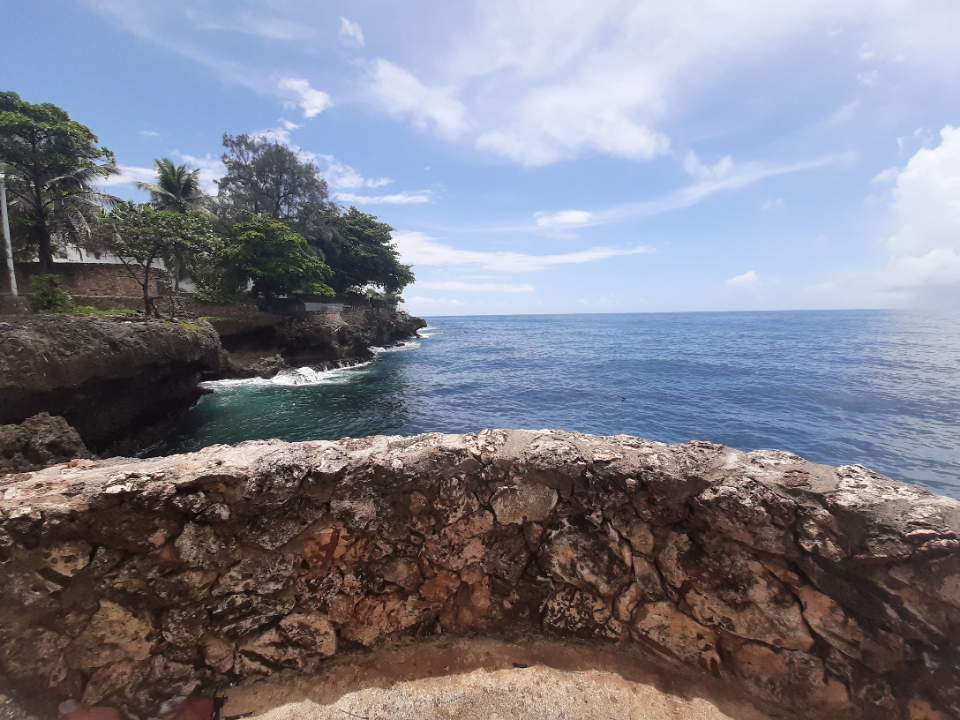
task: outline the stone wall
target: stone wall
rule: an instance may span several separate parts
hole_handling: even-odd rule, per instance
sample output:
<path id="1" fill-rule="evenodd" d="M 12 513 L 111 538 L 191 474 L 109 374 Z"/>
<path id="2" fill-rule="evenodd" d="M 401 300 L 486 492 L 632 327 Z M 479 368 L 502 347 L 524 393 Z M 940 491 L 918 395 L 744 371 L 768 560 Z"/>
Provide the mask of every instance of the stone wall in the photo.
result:
<path id="1" fill-rule="evenodd" d="M 594 437 L 567 433 L 493 430 L 471 435 L 432 435 L 288 444 L 274 441 L 212 447 L 195 454 L 145 460 L 82 461 L 0 481 L 0 669 L 27 699 L 73 698 L 146 712 L 170 696 L 214 690 L 228 682 L 287 670 L 311 673 L 332 655 L 405 637 L 533 632 L 581 638 L 652 654 L 721 678 L 766 703 L 808 718 L 960 718 L 960 503 L 885 479 L 860 466 L 825 467 L 780 451 L 740 452 L 705 442 L 671 446 L 630 437 Z"/>
<path id="2" fill-rule="evenodd" d="M 142 298 L 142 288 L 123 265 L 108 263 L 71 263 L 57 263 L 52 273 L 59 277 L 60 286 L 72 295 L 93 296 L 113 296 Z M 30 279 L 41 272 L 38 263 L 15 263 L 19 293 L 24 295 L 29 293 Z M 151 274 L 151 295 L 155 296 L 162 293 L 157 281 L 166 274 L 162 269 L 154 268 Z M 5 273 L 0 278 L 0 292 L 8 292 L 8 279 Z"/>

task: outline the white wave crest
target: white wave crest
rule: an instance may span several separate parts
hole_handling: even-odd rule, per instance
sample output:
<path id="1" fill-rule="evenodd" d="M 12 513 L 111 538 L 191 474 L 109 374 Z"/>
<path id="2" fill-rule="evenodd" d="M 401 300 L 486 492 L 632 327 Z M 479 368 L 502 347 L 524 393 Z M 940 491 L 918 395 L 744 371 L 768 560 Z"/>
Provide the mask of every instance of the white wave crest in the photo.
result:
<path id="1" fill-rule="evenodd" d="M 416 334 L 418 338 L 425 339 L 433 337 L 435 333 L 436 328 L 430 326 L 426 326 L 417 330 Z"/>
<path id="2" fill-rule="evenodd" d="M 392 352 L 397 352 L 406 350 L 415 349 L 420 347 L 420 343 L 413 341 L 406 341 L 397 345 L 385 347 L 372 346 L 368 349 L 376 355 Z"/>
<path id="3" fill-rule="evenodd" d="M 213 390 L 247 386 L 306 386 L 330 384 L 339 384 L 349 382 L 359 375 L 358 371 L 370 365 L 370 361 L 344 367 L 323 370 L 307 367 L 284 370 L 269 378 L 256 377 L 252 378 L 243 378 L 225 379 L 203 382 L 202 386 Z"/>

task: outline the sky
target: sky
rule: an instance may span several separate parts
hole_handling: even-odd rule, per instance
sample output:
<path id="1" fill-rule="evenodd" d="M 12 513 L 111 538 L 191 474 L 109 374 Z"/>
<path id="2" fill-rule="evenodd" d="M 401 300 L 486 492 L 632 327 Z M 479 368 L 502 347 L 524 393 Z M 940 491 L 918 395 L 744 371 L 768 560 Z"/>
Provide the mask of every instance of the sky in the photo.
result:
<path id="1" fill-rule="evenodd" d="M 14 90 L 31 102 L 55 102 L 95 131 L 123 168 L 108 190 L 124 197 L 137 197 L 134 181 L 151 178 L 153 160 L 163 156 L 201 169 L 205 187 L 215 193 L 223 133 L 258 133 L 288 145 L 318 165 L 336 201 L 376 214 L 395 228 L 394 241 L 418 278 L 404 293 L 407 310 L 420 315 L 899 307 L 960 308 L 960 10 L 957 0 L 674 0 L 426 1 L 210 0 L 51 0 L 5 4 L 0 60 L 0 89 Z"/>

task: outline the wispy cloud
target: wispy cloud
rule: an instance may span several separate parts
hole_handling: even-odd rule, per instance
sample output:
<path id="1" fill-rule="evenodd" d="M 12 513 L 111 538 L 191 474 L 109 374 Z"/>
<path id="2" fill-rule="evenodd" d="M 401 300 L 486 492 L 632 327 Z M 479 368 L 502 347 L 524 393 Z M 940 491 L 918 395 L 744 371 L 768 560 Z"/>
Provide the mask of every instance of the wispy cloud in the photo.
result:
<path id="1" fill-rule="evenodd" d="M 489 293 L 498 294 L 502 293 L 513 294 L 527 294 L 535 292 L 534 286 L 527 283 L 479 282 L 475 281 L 450 280 L 448 281 L 417 281 L 415 287 L 431 290 L 476 293 Z"/>
<path id="2" fill-rule="evenodd" d="M 592 216 L 590 212 L 582 210 L 566 210 L 554 212 L 538 212 L 534 213 L 534 217 L 536 226 L 542 228 L 568 228 L 586 225 L 590 222 Z"/>
<path id="3" fill-rule="evenodd" d="M 325 92 L 312 87 L 307 79 L 299 78 L 284 78 L 279 81 L 278 86 L 280 90 L 293 96 L 294 102 L 302 111 L 305 118 L 313 118 L 329 108 L 332 104 L 330 96 Z"/>
<path id="4" fill-rule="evenodd" d="M 692 207 L 718 194 L 740 190 L 773 178 L 832 167 L 843 167 L 854 162 L 857 156 L 852 152 L 845 152 L 789 163 L 774 164 L 761 162 L 735 163 L 726 158 L 722 162 L 722 173 L 717 166 L 696 171 L 704 178 L 658 197 L 591 210 L 578 210 L 573 218 L 577 220 L 575 227 L 581 228 L 613 224 L 639 218 L 655 216 Z M 535 215 L 533 222 L 467 227 L 452 227 L 442 228 L 447 232 L 478 233 L 501 233 L 540 232 L 546 229 L 555 229 L 558 224 L 544 226 Z M 574 227 L 571 222 L 567 227 Z"/>
<path id="5" fill-rule="evenodd" d="M 378 59 L 370 66 L 368 91 L 376 103 L 388 113 L 396 117 L 407 119 L 417 128 L 434 130 L 443 137 L 452 138 L 461 135 L 468 127 L 465 107 L 454 95 L 444 88 L 427 86 L 407 70 L 387 60 Z"/>
<path id="6" fill-rule="evenodd" d="M 755 287 L 760 284 L 760 276 L 753 270 L 751 270 L 729 278 L 724 282 L 726 286 L 734 288 L 746 288 Z"/>
<path id="7" fill-rule="evenodd" d="M 507 251 L 474 250 L 460 249 L 443 243 L 421 232 L 411 231 L 393 232 L 393 238 L 404 262 L 419 266 L 471 266 L 487 271 L 513 273 L 538 272 L 554 266 L 582 264 L 614 258 L 649 254 L 654 252 L 653 247 L 642 245 L 631 247 L 594 247 L 584 250 L 558 254 L 536 255 Z"/>
<path id="8" fill-rule="evenodd" d="M 359 194 L 343 192 L 335 193 L 334 198 L 341 202 L 359 205 L 414 205 L 430 203 L 434 196 L 428 191 L 417 191 L 415 192 L 401 192 L 379 195 Z"/>
<path id="9" fill-rule="evenodd" d="M 342 40 L 347 44 L 356 47 L 364 47 L 365 43 L 364 35 L 361 27 L 359 23 L 341 16 L 340 21 L 339 34 Z"/>
<path id="10" fill-rule="evenodd" d="M 160 133 L 158 131 L 147 129 L 138 131 L 138 135 L 145 137 L 155 138 L 160 136 Z"/>
<path id="11" fill-rule="evenodd" d="M 119 165 L 118 168 L 120 172 L 102 179 L 98 184 L 102 187 L 106 188 L 127 185 L 132 185 L 138 182 L 156 182 L 156 168 L 139 166 Z"/>

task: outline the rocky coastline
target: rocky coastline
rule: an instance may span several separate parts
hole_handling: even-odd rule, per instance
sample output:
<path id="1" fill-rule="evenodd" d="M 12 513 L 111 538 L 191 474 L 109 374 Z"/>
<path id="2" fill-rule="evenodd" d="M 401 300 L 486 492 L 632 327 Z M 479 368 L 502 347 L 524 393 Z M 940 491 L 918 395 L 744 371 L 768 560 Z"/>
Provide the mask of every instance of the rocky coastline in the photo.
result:
<path id="1" fill-rule="evenodd" d="M 414 335 L 426 322 L 390 308 L 362 307 L 347 313 L 316 317 L 282 317 L 259 313 L 229 317 L 172 321 L 155 319 L 92 317 L 64 315 L 19 315 L 0 318 L 0 471 L 24 470 L 83 456 L 69 444 L 58 441 L 64 429 L 42 417 L 28 426 L 20 425 L 41 413 L 61 419 L 79 435 L 79 445 L 99 455 L 132 454 L 149 445 L 202 396 L 201 380 L 229 377 L 270 376 L 287 367 L 309 365 L 323 368 L 369 360 L 372 346 L 394 344 Z M 25 436 L 36 438 L 31 446 Z"/>
<path id="2" fill-rule="evenodd" d="M 228 684 L 260 677 L 319 673 L 328 657 L 394 642 L 445 636 L 551 636 L 595 643 L 695 670 L 737 688 L 781 717 L 936 720 L 960 717 L 960 503 L 877 475 L 861 466 L 825 467 L 781 451 L 742 452 L 701 441 L 674 446 L 627 436 L 602 437 L 551 431 L 489 430 L 478 433 L 291 443 L 260 441 L 147 460 L 81 460 L 0 481 L 0 668 L 22 700 L 44 710 L 64 699 L 122 709 L 129 717 L 148 717 L 173 696 L 211 697 Z"/>

